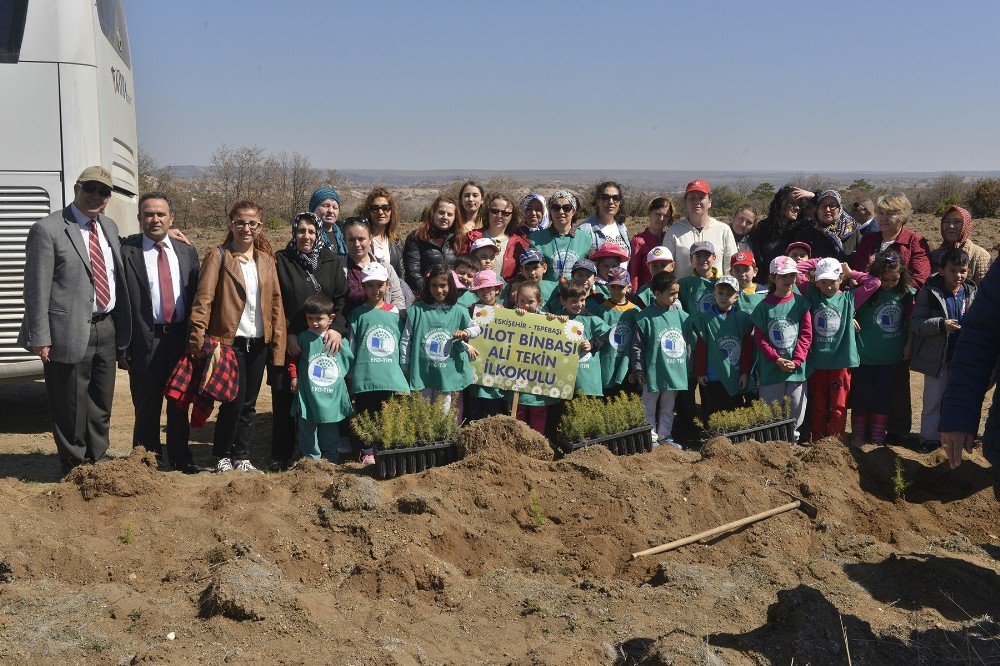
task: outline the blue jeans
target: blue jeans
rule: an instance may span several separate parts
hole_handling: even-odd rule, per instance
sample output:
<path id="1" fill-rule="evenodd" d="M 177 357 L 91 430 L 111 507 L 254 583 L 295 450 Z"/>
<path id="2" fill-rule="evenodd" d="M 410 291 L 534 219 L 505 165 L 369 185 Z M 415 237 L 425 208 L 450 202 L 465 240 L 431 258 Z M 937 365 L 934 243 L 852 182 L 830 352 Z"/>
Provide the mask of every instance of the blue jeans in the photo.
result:
<path id="1" fill-rule="evenodd" d="M 299 427 L 298 437 L 300 450 L 303 455 L 318 461 L 324 458 L 332 462 L 338 462 L 338 451 L 340 439 L 339 430 L 339 423 L 316 423 L 300 418 L 298 423 Z"/>

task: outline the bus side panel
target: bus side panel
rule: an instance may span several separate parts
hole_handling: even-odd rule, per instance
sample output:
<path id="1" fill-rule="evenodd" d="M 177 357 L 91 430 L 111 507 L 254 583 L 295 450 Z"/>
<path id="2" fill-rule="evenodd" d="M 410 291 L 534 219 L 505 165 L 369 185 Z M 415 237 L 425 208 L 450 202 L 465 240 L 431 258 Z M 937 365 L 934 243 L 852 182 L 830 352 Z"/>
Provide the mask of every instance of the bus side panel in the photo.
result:
<path id="1" fill-rule="evenodd" d="M 93 0 L 29 0 L 19 61 L 85 63 L 93 63 L 95 59 L 95 43 L 90 32 L 95 10 Z"/>
<path id="2" fill-rule="evenodd" d="M 7 91 L 4 95 L 4 103 L 0 105 L 0 127 L 3 133 L 3 147 L 0 151 L 0 171 L 57 171 L 61 170 L 59 106 L 58 101 L 59 89 L 56 64 L 21 63 L 16 65 L 0 65 L 0 90 Z"/>

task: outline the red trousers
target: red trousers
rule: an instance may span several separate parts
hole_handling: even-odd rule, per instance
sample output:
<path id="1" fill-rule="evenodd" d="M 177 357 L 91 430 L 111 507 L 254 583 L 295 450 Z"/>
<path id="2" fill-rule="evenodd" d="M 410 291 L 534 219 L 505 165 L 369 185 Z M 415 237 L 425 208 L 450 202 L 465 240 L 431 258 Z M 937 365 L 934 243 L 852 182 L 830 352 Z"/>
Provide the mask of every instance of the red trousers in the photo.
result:
<path id="1" fill-rule="evenodd" d="M 815 371 L 808 380 L 809 402 L 812 412 L 811 434 L 814 441 L 826 436 L 842 435 L 846 430 L 848 398 L 850 391 L 850 369 L 829 369 Z"/>
<path id="2" fill-rule="evenodd" d="M 543 434 L 546 433 L 546 429 L 548 406 L 527 406 L 519 405 L 517 412 L 517 419 L 528 424 L 531 429 Z"/>

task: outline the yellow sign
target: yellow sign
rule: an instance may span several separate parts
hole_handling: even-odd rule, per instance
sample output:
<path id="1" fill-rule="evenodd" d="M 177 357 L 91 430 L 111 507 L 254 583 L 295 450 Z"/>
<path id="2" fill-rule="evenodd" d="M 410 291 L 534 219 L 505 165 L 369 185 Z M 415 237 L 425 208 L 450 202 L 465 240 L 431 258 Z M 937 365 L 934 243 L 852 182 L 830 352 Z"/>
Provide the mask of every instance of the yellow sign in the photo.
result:
<path id="1" fill-rule="evenodd" d="M 514 310 L 478 304 L 473 311 L 473 321 L 481 327 L 482 334 L 469 342 L 480 353 L 473 363 L 474 384 L 553 398 L 568 399 L 573 398 L 579 361 L 578 344 L 583 341 L 583 327 L 581 323 L 571 320 L 565 323 L 537 314 L 518 315 Z"/>

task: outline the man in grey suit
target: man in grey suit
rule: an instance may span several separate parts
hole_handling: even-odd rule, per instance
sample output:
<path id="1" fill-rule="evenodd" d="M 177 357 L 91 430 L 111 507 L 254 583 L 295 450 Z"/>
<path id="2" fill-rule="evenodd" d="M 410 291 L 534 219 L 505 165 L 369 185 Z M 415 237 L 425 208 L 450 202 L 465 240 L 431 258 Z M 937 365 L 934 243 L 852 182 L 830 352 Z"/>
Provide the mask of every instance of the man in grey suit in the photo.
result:
<path id="1" fill-rule="evenodd" d="M 114 221 L 103 214 L 112 193 L 111 174 L 100 165 L 85 168 L 74 186 L 75 202 L 33 224 L 27 238 L 24 291 L 25 313 L 17 342 L 41 358 L 55 441 L 64 472 L 84 462 L 97 462 L 106 458 L 117 358 L 128 345 L 131 334 L 130 302 L 124 282 L 118 227 Z"/>
<path id="2" fill-rule="evenodd" d="M 143 447 L 161 457 L 160 423 L 164 390 L 172 370 L 187 349 L 188 317 L 198 285 L 200 262 L 195 247 L 167 236 L 175 222 L 170 201 L 164 193 L 150 192 L 140 197 L 138 218 L 143 233 L 126 237 L 121 243 L 126 283 L 132 310 L 132 337 L 124 356 L 119 359 L 119 367 L 129 371 L 131 393 L 135 411 L 133 445 Z M 194 464 L 189 445 L 190 427 L 187 410 L 167 401 L 167 454 L 174 468 L 185 473 L 196 473 L 203 470 Z"/>

